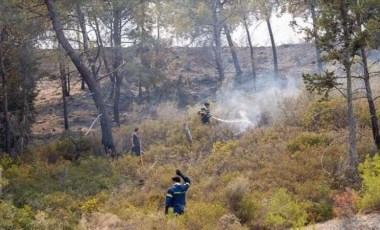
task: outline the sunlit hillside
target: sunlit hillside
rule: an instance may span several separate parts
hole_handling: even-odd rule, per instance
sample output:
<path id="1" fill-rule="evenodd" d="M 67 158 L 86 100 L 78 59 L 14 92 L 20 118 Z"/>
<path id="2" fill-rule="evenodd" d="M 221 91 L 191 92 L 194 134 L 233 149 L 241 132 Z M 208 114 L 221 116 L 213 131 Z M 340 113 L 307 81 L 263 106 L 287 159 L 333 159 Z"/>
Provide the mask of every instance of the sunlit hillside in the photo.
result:
<path id="1" fill-rule="evenodd" d="M 3 216 L 13 216 L 2 221 L 2 229 L 17 225 L 21 228 L 58 229 L 278 229 L 302 226 L 328 220 L 334 217 L 349 216 L 378 209 L 377 185 L 379 180 L 373 174 L 379 158 L 365 160 L 367 154 L 375 153 L 377 148 L 373 145 L 367 107 L 364 99 L 355 100 L 359 131 L 357 145 L 362 179 L 365 186 L 346 180 L 344 174 L 347 163 L 347 120 L 345 99 L 337 93 L 329 101 L 319 101 L 319 96 L 313 96 L 306 92 L 296 73 L 283 78 L 284 83 L 275 86 L 269 75 L 258 91 L 254 92 L 241 83 L 229 84 L 215 94 L 204 91 L 211 103 L 211 109 L 214 116 L 231 122 L 225 122 L 212 119 L 210 125 L 202 125 L 197 111 L 203 100 L 196 101 L 197 105 L 179 108 L 176 101 L 157 104 L 154 113 L 142 117 L 138 114 L 144 106 L 137 105 L 133 111 L 125 112 L 135 120 L 114 128 L 118 153 L 117 157 L 103 156 L 97 124 L 89 136 L 84 134 L 95 117 L 79 116 L 70 123 L 81 127 L 82 133 L 76 130 L 60 133 L 56 126 L 50 126 L 43 131 L 56 137 L 54 141 L 36 140 L 20 158 L 14 163 L 7 158 L 2 157 L 2 195 L 7 202 L 2 203 Z M 171 185 L 171 178 L 175 173 L 175 169 L 180 169 L 192 179 L 185 216 L 164 215 L 165 190 Z M 130 135 L 135 127 L 140 127 L 144 154 L 141 158 L 131 155 Z M 184 128 L 185 122 L 190 129 L 193 142 L 191 146 L 186 139 Z M 70 106 L 83 114 L 89 114 L 88 107 L 78 108 Z M 53 96 L 46 96 L 59 109 L 59 97 L 55 101 Z M 60 116 L 46 113 L 47 122 Z M 299 66 L 283 72 L 302 71 L 303 66 Z M 45 82 L 45 89 L 41 93 L 51 92 Z M 77 123 L 78 119 L 87 120 L 86 124 Z M 83 97 L 74 95 L 73 101 Z M 242 111 L 247 114 L 243 122 Z M 87 93 L 78 91 L 82 96 Z M 193 66 L 201 71 L 201 67 Z M 199 87 L 192 82 L 194 88 Z"/>
<path id="2" fill-rule="evenodd" d="M 293 229 L 342 230 L 351 229 L 380 230 L 380 99 L 380 39 L 380 1 L 353 1 L 195 0 L 117 0 L 45 1 L 0 0 L 0 230 L 150 230 L 270 230 Z M 295 44 L 283 44 L 291 29 L 306 41 Z M 263 41 L 268 41 L 268 47 L 256 47 Z M 287 28 L 275 29 L 280 24 Z"/>

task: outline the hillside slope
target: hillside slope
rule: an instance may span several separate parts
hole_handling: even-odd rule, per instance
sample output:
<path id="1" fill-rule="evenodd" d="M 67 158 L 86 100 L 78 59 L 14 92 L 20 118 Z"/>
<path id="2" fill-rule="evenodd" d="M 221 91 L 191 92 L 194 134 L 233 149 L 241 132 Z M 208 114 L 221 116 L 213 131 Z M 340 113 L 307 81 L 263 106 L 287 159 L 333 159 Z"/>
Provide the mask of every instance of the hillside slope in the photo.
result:
<path id="1" fill-rule="evenodd" d="M 217 73 L 212 61 L 212 52 L 206 48 L 173 48 L 167 52 L 165 74 L 172 86 L 168 88 L 163 88 L 164 93 L 172 96 L 166 97 L 170 100 L 192 105 L 211 99 L 215 99 L 218 90 Z M 37 85 L 38 94 L 35 101 L 36 115 L 36 122 L 32 128 L 33 136 L 43 138 L 63 132 L 63 114 L 61 90 L 58 75 L 59 66 L 55 56 L 51 54 L 41 61 L 43 70 L 51 75 L 40 80 Z M 314 51 L 312 44 L 299 44 L 295 45 L 285 45 L 278 47 L 279 67 L 281 78 L 286 80 L 293 79 L 292 83 L 301 84 L 301 72 L 307 72 L 315 70 Z M 69 71 L 74 71 L 71 75 L 71 96 L 68 98 L 69 123 L 71 131 L 87 131 L 97 114 L 89 92 L 80 90 L 79 76 L 71 64 Z M 239 57 L 244 74 L 238 78 L 235 77 L 233 63 L 228 48 L 224 48 L 224 59 L 227 82 L 234 82 L 236 88 L 254 89 L 250 73 L 251 68 L 248 48 L 238 48 Z M 268 87 L 273 83 L 272 70 L 272 56 L 270 47 L 256 47 L 255 54 L 258 78 L 257 85 L 258 90 Z M 126 94 L 122 94 L 121 103 L 121 119 L 123 123 L 141 122 L 144 117 L 150 117 L 155 109 L 156 103 L 147 104 L 140 106 L 135 103 L 134 112 L 127 111 L 123 104 Z M 138 89 L 135 83 L 129 81 L 130 76 L 127 76 L 124 85 L 128 85 L 137 99 Z M 103 82 L 103 95 L 108 95 L 110 88 L 110 84 L 106 78 Z M 179 86 L 182 94 L 178 95 Z M 106 102 L 111 106 L 113 101 Z M 156 96 L 153 92 L 152 99 Z M 95 126 L 95 130 L 99 127 Z"/>

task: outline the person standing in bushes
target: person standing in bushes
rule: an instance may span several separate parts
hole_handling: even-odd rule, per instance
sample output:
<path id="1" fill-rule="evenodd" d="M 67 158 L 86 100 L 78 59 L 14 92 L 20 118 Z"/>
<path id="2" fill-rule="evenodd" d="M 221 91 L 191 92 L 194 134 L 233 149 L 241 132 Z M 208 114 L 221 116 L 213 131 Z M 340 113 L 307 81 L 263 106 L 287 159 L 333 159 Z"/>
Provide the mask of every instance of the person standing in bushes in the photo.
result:
<path id="1" fill-rule="evenodd" d="M 189 178 L 182 174 L 180 170 L 176 169 L 176 174 L 177 176 L 172 177 L 172 180 L 174 184 L 169 188 L 166 195 L 165 210 L 165 214 L 168 214 L 169 208 L 173 208 L 173 210 L 176 215 L 180 215 L 184 214 L 184 210 L 186 205 L 186 193 L 190 186 L 191 182 Z M 181 185 L 181 178 L 183 179 L 185 183 Z"/>
<path id="2" fill-rule="evenodd" d="M 201 117 L 201 122 L 204 124 L 208 124 L 210 123 L 211 113 L 209 107 L 210 105 L 207 101 L 205 104 L 204 102 L 204 107 L 199 111 L 198 112 L 198 113 Z"/>
<path id="3" fill-rule="evenodd" d="M 133 131 L 131 140 L 132 144 L 132 153 L 137 156 L 138 156 L 142 153 L 144 152 L 141 149 L 141 139 L 139 133 L 139 129 L 137 128 L 135 128 L 134 133 Z"/>

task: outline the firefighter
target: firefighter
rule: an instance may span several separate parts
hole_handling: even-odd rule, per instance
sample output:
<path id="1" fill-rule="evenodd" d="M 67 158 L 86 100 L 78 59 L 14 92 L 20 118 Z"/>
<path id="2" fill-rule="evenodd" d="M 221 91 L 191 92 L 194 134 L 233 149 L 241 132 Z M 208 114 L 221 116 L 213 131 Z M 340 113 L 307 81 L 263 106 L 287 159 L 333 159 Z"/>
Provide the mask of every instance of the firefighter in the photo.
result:
<path id="1" fill-rule="evenodd" d="M 132 144 L 132 153 L 137 156 L 138 156 L 142 153 L 141 146 L 141 139 L 139 133 L 139 129 L 137 128 L 135 128 L 133 133 L 132 134 L 131 142 Z"/>
<path id="2" fill-rule="evenodd" d="M 210 123 L 211 113 L 209 107 L 210 105 L 207 101 L 205 104 L 204 102 L 204 106 L 205 107 L 201 108 L 201 110 L 197 113 L 200 114 L 201 118 L 201 122 L 204 124 L 208 124 Z"/>
<path id="3" fill-rule="evenodd" d="M 169 208 L 173 208 L 173 210 L 176 215 L 180 215 L 184 214 L 184 210 L 186 205 L 186 193 L 190 186 L 191 182 L 189 178 L 182 174 L 180 170 L 176 169 L 176 174 L 177 176 L 172 177 L 173 184 L 168 190 L 166 195 L 165 210 L 165 214 L 168 214 Z M 185 183 L 181 185 L 181 177 Z"/>

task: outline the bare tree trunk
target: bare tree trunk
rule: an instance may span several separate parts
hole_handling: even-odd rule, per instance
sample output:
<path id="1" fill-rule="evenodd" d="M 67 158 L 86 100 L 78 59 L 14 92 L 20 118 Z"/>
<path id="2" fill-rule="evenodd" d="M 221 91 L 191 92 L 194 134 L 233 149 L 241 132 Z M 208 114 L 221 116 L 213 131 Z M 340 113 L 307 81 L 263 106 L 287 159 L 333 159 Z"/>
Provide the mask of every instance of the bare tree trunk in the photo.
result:
<path id="1" fill-rule="evenodd" d="M 53 0 L 44 0 L 45 3 L 48 9 L 50 19 L 51 19 L 57 37 L 60 43 L 65 50 L 72 61 L 78 70 L 81 76 L 88 86 L 92 94 L 93 99 L 100 115 L 100 120 L 102 135 L 102 144 L 104 145 L 106 152 L 111 151 L 113 154 L 115 151 L 115 147 L 112 134 L 112 129 L 110 121 L 108 116 L 108 112 L 104 103 L 99 83 L 95 79 L 91 71 L 87 68 L 85 64 L 81 58 L 79 53 L 72 47 L 63 32 L 63 28 L 62 23 L 58 17 Z"/>
<path id="2" fill-rule="evenodd" d="M 78 17 L 78 21 L 81 29 L 82 35 L 83 45 L 83 49 L 84 53 L 87 58 L 88 61 L 94 78 L 97 79 L 97 73 L 94 61 L 90 52 L 89 45 L 89 38 L 87 30 L 86 25 L 85 17 L 81 9 L 80 5 L 80 1 L 77 1 L 76 6 L 77 13 Z"/>
<path id="3" fill-rule="evenodd" d="M 69 129 L 68 116 L 67 104 L 66 95 L 67 90 L 66 79 L 66 74 L 65 62 L 61 48 L 60 44 L 58 44 L 58 56 L 59 62 L 60 76 L 62 93 L 63 111 L 64 125 L 64 129 L 67 130 Z"/>
<path id="4" fill-rule="evenodd" d="M 229 46 L 233 61 L 237 76 L 242 74 L 242 72 L 239 61 L 236 50 L 234 46 L 230 31 L 227 25 L 225 23 L 224 26 L 224 30 L 226 35 L 227 41 Z"/>
<path id="5" fill-rule="evenodd" d="M 349 149 L 348 153 L 349 165 L 348 177 L 354 181 L 356 180 L 357 174 L 357 168 L 356 147 L 356 120 L 353 107 L 353 97 L 352 82 L 351 67 L 352 65 L 350 59 L 350 54 L 352 53 L 352 49 L 350 45 L 351 37 L 349 28 L 348 15 L 348 9 L 345 1 L 344 3 L 343 1 L 341 9 L 342 22 L 344 41 L 344 50 L 343 65 L 345 69 L 347 81 L 347 94 L 348 110 L 349 132 Z"/>
<path id="6" fill-rule="evenodd" d="M 113 11 L 113 24 L 114 32 L 113 36 L 114 46 L 114 77 L 116 81 L 115 90 L 115 96 L 114 100 L 113 109 L 114 120 L 119 127 L 120 125 L 119 107 L 120 95 L 120 88 L 122 84 L 122 76 L 119 70 L 117 70 L 120 66 L 122 64 L 122 60 L 123 56 L 122 57 L 121 36 L 121 9 L 119 6 L 115 6 L 115 8 Z"/>
<path id="7" fill-rule="evenodd" d="M 159 72 L 161 57 L 159 57 L 160 50 L 161 46 L 161 21 L 162 7 L 159 8 L 159 13 L 158 17 L 156 21 L 156 26 L 157 32 L 156 36 L 157 36 L 155 47 L 155 61 L 154 66 L 155 64 L 154 73 L 154 78 L 152 82 L 152 87 L 155 88 L 156 88 L 156 81 L 158 81 L 159 77 Z"/>
<path id="8" fill-rule="evenodd" d="M 66 92 L 65 92 L 66 94 L 64 95 L 69 96 L 70 96 L 70 70 L 68 66 L 67 68 L 67 77 L 65 79 L 66 83 L 65 81 L 66 85 Z"/>
<path id="9" fill-rule="evenodd" d="M 254 90 L 256 90 L 257 89 L 256 84 L 256 70 L 254 56 L 254 51 L 250 34 L 248 25 L 245 17 L 244 19 L 244 26 L 247 36 L 247 38 L 250 50 L 250 59 L 252 71 L 253 82 L 254 86 Z"/>
<path id="10" fill-rule="evenodd" d="M 114 97 L 114 93 L 116 85 L 116 82 L 114 74 L 112 74 L 108 77 L 110 77 L 111 85 L 112 83 L 112 88 L 109 95 L 109 99 L 113 99 Z M 114 48 L 114 44 L 113 37 L 114 33 L 113 22 L 111 22 L 110 25 L 110 47 L 112 51 Z"/>
<path id="11" fill-rule="evenodd" d="M 21 125 L 19 133 L 20 138 L 15 145 L 15 149 L 17 149 L 17 152 L 22 153 L 24 152 L 24 149 L 27 145 L 27 140 L 29 139 L 30 117 L 30 105 L 28 100 L 30 95 L 27 93 L 30 89 L 32 84 L 34 84 L 32 75 L 34 71 L 32 70 L 35 65 L 33 57 L 33 51 L 34 47 L 30 43 L 26 42 L 22 44 L 21 51 L 19 55 L 20 64 L 22 77 L 22 88 L 21 92 L 22 96 L 22 104 L 21 121 Z"/>
<path id="12" fill-rule="evenodd" d="M 96 31 L 95 31 L 97 38 L 99 42 L 100 50 L 101 48 L 101 53 L 105 68 L 107 73 L 111 73 L 111 69 L 108 63 L 108 61 L 107 56 L 105 51 L 104 46 L 103 40 L 100 33 L 100 29 L 98 19 L 95 15 L 94 19 L 95 27 Z"/>
<path id="13" fill-rule="evenodd" d="M 80 37 L 80 33 L 79 31 L 81 30 L 79 25 L 77 25 L 76 38 L 77 36 L 78 50 L 81 52 L 83 52 L 82 44 L 80 40 L 81 40 Z M 81 85 L 80 89 L 83 90 L 85 90 L 86 86 L 85 88 L 85 80 L 84 82 L 83 78 L 81 78 Z"/>
<path id="14" fill-rule="evenodd" d="M 224 71 L 222 58 L 221 54 L 222 50 L 221 41 L 221 27 L 218 12 L 218 2 L 216 1 L 212 1 L 212 8 L 213 28 L 213 33 L 215 48 L 214 46 L 215 58 L 216 64 L 218 72 L 220 82 L 223 82 L 224 78 Z"/>
<path id="15" fill-rule="evenodd" d="M 101 54 L 104 64 L 107 74 L 109 74 L 109 80 L 110 78 L 111 84 L 112 84 L 110 93 L 109 98 L 112 99 L 114 94 L 115 82 L 113 75 L 114 74 L 110 74 L 111 73 L 111 69 L 109 64 L 108 61 L 104 45 L 103 40 L 100 33 L 100 29 L 98 19 L 96 16 L 94 16 L 95 30 L 96 35 L 99 42 L 99 46 Z"/>
<path id="16" fill-rule="evenodd" d="M 366 51 L 365 48 L 365 43 L 363 43 L 362 45 L 361 43 L 360 51 L 362 60 L 363 70 L 363 79 L 365 84 L 366 94 L 368 104 L 369 108 L 372 130 L 373 138 L 376 146 L 379 151 L 380 149 L 380 143 L 379 124 L 378 120 L 376 107 L 374 101 L 371 87 L 370 82 L 370 77 L 368 64 Z M 357 26 L 360 32 L 363 26 L 363 20 L 360 11 L 356 12 L 357 21 L 358 25 Z M 370 155 L 373 157 L 374 155 L 375 154 Z"/>
<path id="17" fill-rule="evenodd" d="M 351 173 L 355 173 L 357 168 L 356 151 L 356 119 L 354 114 L 353 105 L 352 79 L 350 65 L 345 64 L 345 68 L 347 81 L 347 92 L 348 108 L 349 130 L 349 164 Z"/>
<path id="18" fill-rule="evenodd" d="M 9 114 L 8 101 L 8 83 L 5 69 L 4 64 L 4 59 L 2 51 L 2 36 L 5 30 L 4 28 L 1 32 L 0 37 L 0 72 L 2 83 L 3 103 L 3 108 L 5 127 L 5 152 L 9 154 L 11 157 L 11 127 Z"/>
<path id="19" fill-rule="evenodd" d="M 138 93 L 139 91 L 138 95 L 139 99 L 139 104 L 141 104 L 143 99 L 143 96 L 142 93 L 143 95 L 142 90 L 142 83 L 141 79 L 139 79 L 138 86 Z"/>
<path id="20" fill-rule="evenodd" d="M 371 88 L 370 83 L 370 77 L 368 67 L 367 58 L 366 53 L 364 47 L 361 47 L 360 52 L 361 52 L 363 68 L 364 76 L 364 80 L 366 91 L 366 93 L 369 109 L 371 120 L 372 129 L 373 137 L 375 144 L 378 150 L 380 150 L 380 142 L 379 125 L 377 115 L 376 107 L 374 102 Z"/>
<path id="21" fill-rule="evenodd" d="M 270 18 L 267 18 L 266 21 L 267 27 L 269 32 L 271 43 L 273 56 L 274 68 L 274 76 L 276 80 L 279 77 L 278 64 L 277 54 L 275 41 L 270 20 Z"/>
<path id="22" fill-rule="evenodd" d="M 316 53 L 317 65 L 318 73 L 322 73 L 323 72 L 323 68 L 321 56 L 321 52 L 319 46 L 319 40 L 317 24 L 317 18 L 315 8 L 315 0 L 312 0 L 310 5 L 310 9 L 312 18 L 313 28 L 313 32 L 315 40 L 315 47 Z"/>

